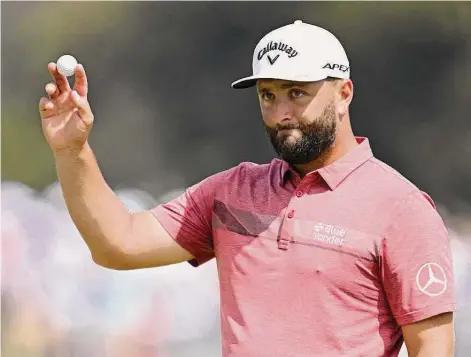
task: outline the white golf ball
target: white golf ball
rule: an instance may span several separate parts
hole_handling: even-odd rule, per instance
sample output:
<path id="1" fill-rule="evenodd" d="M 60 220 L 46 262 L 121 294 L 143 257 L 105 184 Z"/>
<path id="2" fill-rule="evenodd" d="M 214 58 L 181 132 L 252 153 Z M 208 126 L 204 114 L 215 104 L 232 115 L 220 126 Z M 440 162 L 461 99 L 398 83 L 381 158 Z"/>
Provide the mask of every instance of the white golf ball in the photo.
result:
<path id="1" fill-rule="evenodd" d="M 58 72 L 67 77 L 71 76 L 75 73 L 75 68 L 78 62 L 77 61 L 73 56 L 69 55 L 62 55 L 57 61 L 57 66 Z"/>

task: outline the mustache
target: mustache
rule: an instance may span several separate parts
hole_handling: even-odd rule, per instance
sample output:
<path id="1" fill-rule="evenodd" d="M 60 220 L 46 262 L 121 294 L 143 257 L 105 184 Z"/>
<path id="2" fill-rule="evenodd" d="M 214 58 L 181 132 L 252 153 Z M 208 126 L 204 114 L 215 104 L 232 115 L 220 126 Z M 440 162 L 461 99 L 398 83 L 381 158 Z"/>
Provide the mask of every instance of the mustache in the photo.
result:
<path id="1" fill-rule="evenodd" d="M 284 130 L 300 129 L 302 125 L 293 123 L 287 124 L 283 124 L 279 123 L 277 124 L 276 124 L 274 129 L 277 131 Z"/>

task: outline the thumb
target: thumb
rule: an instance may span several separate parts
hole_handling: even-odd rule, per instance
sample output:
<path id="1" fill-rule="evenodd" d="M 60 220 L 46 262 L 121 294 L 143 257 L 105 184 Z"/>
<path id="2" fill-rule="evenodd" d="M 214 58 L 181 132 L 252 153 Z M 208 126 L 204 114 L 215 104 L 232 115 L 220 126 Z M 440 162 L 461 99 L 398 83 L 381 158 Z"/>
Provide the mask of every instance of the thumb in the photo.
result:
<path id="1" fill-rule="evenodd" d="M 74 90 L 71 93 L 71 95 L 72 101 L 78 110 L 79 115 L 84 123 L 87 125 L 91 125 L 93 121 L 93 116 L 89 103 L 87 99 L 82 97 Z"/>

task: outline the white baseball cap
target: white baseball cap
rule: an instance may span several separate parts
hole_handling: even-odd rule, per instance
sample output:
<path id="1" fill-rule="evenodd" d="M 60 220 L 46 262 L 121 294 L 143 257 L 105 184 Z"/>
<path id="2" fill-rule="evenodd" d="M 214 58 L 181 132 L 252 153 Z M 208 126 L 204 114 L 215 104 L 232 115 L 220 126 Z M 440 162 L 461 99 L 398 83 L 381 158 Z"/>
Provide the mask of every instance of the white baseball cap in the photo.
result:
<path id="1" fill-rule="evenodd" d="M 232 83 L 232 87 L 237 89 L 253 87 L 258 79 L 278 79 L 303 82 L 319 81 L 329 77 L 350 79 L 350 65 L 345 51 L 339 40 L 331 33 L 323 28 L 297 20 L 294 23 L 275 29 L 263 37 L 257 45 L 254 51 L 252 64 L 253 70 L 253 75 L 238 80 Z"/>

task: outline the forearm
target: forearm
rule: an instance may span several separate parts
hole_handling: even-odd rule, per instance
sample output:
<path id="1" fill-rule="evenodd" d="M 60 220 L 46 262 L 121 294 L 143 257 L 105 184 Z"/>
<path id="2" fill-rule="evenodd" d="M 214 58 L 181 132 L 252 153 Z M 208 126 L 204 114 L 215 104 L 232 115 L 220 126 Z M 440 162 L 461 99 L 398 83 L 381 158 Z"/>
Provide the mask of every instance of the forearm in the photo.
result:
<path id="1" fill-rule="evenodd" d="M 129 234 L 131 227 L 131 215 L 106 182 L 99 168 L 94 154 L 91 148 L 87 145 L 81 151 L 62 151 L 55 154 L 57 173 L 67 207 L 71 217 L 81 235 L 90 249 L 94 260 L 98 263 L 105 261 L 119 254 L 124 241 Z"/>

